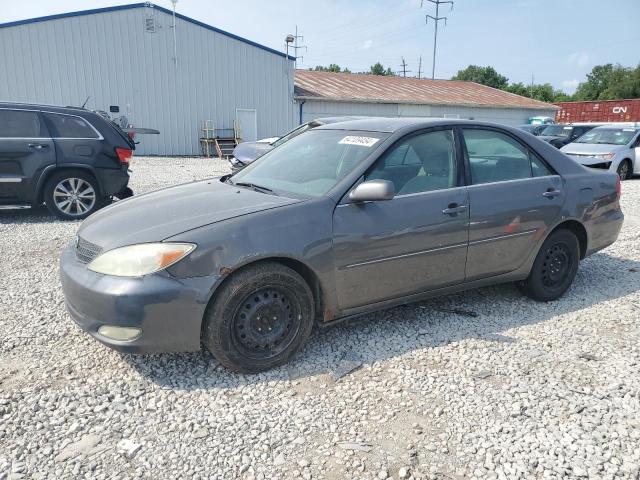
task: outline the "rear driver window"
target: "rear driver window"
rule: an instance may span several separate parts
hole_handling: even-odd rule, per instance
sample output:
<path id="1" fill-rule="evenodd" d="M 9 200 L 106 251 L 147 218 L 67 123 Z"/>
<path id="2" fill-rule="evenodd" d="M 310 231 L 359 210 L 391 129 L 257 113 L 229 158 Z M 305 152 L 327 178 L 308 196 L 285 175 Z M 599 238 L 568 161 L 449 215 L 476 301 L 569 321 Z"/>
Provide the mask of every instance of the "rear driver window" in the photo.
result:
<path id="1" fill-rule="evenodd" d="M 44 114 L 48 121 L 53 137 L 60 138 L 97 138 L 99 137 L 97 133 L 84 119 L 75 116 L 47 113 Z"/>
<path id="2" fill-rule="evenodd" d="M 509 136 L 493 130 L 469 129 L 464 129 L 463 134 L 469 157 L 471 180 L 472 184 L 479 184 L 544 176 L 552 174 L 547 167 L 527 150 L 524 146 Z"/>
<path id="3" fill-rule="evenodd" d="M 39 118 L 37 113 L 32 111 L 4 110 L 0 110 L 0 138 L 36 138 L 41 137 Z"/>

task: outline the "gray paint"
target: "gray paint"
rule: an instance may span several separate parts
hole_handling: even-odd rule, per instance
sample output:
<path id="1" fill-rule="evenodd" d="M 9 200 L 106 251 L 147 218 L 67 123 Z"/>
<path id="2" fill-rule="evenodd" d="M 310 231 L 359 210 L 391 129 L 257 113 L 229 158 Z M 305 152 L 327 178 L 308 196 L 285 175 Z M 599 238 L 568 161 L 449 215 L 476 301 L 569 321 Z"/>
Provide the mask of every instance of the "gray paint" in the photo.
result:
<path id="1" fill-rule="evenodd" d="M 471 119 L 478 121 L 493 122 L 511 126 L 515 126 L 528 123 L 529 118 L 535 116 L 555 116 L 555 110 L 544 110 L 536 109 L 514 108 L 475 107 L 452 105 L 420 105 L 389 103 L 345 102 L 306 100 L 302 108 L 302 119 L 303 123 L 322 116 L 352 115 L 393 117 L 429 117 Z"/>
<path id="2" fill-rule="evenodd" d="M 0 100 L 79 106 L 91 95 L 87 108 L 107 110 L 110 105 L 117 105 L 135 126 L 158 128 L 160 135 L 141 135 L 136 154 L 195 155 L 200 153 L 199 141 L 201 125 L 205 120 L 213 120 L 216 128 L 232 128 L 237 108 L 257 109 L 257 133 L 259 138 L 276 136 L 291 129 L 297 121 L 297 107 L 293 101 L 293 60 L 180 18 L 176 19 L 177 64 L 174 64 L 172 16 L 156 8 L 142 7 L 60 18 L 0 28 Z M 145 32 L 145 19 L 150 16 L 155 18 L 156 33 Z"/>
<path id="3" fill-rule="evenodd" d="M 111 249 L 133 243 L 165 240 L 195 243 L 198 247 L 192 254 L 162 272 L 137 279 L 124 279 L 91 273 L 75 257 L 72 244 L 62 256 L 61 273 L 63 288 L 73 317 L 94 336 L 104 311 L 111 312 L 109 323 L 150 327 L 148 337 L 125 345 L 99 338 L 114 348 L 135 352 L 198 349 L 203 310 L 222 282 L 237 269 L 263 259 L 291 262 L 315 280 L 317 320 L 322 324 L 348 316 L 455 291 L 526 278 L 541 245 L 554 228 L 567 222 L 586 233 L 583 257 L 614 243 L 624 219 L 615 192 L 616 174 L 592 171 L 570 160 L 553 147 L 520 130 L 475 122 L 406 119 L 367 119 L 322 126 L 317 128 L 392 132 L 376 149 L 324 196 L 305 200 L 276 197 L 214 180 L 192 183 L 116 203 L 84 222 L 78 233 L 83 239 Z M 385 202 L 351 203 L 347 197 L 364 173 L 394 142 L 418 130 L 448 126 L 456 131 L 465 124 L 497 129 L 528 145 L 533 152 L 545 159 L 557 174 L 520 181 L 506 181 L 468 187 L 465 174 L 459 176 L 459 187 L 398 197 Z M 171 208 L 170 199 L 190 198 L 190 209 Z M 479 210 L 471 203 L 457 213 L 450 208 L 478 199 Z M 561 195 L 544 195 L 551 188 L 560 189 Z M 458 158 L 458 168 L 464 171 L 464 156 Z M 178 314 L 174 307 L 182 305 L 186 308 Z M 182 328 L 177 333 L 175 327 L 177 317 Z M 472 260 L 468 270 L 465 266 L 467 256 Z"/>

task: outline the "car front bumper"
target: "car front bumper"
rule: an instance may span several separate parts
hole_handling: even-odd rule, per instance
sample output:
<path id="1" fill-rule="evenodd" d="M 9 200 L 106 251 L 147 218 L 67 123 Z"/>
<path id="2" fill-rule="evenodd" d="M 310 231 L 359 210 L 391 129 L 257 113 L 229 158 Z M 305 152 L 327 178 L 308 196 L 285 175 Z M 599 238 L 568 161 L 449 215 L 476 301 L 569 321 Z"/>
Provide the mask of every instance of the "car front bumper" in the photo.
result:
<path id="1" fill-rule="evenodd" d="M 76 258 L 75 245 L 71 244 L 63 251 L 60 261 L 60 276 L 68 312 L 77 325 L 101 342 L 116 350 L 131 353 L 149 353 L 187 351 L 196 351 L 200 349 L 201 324 L 209 296 L 216 279 L 211 277 L 200 277 L 184 279 L 175 278 L 164 272 L 137 278 L 114 277 L 93 272 Z M 100 334 L 98 330 L 102 325 L 139 328 L 143 332 L 132 341 L 118 341 Z"/>

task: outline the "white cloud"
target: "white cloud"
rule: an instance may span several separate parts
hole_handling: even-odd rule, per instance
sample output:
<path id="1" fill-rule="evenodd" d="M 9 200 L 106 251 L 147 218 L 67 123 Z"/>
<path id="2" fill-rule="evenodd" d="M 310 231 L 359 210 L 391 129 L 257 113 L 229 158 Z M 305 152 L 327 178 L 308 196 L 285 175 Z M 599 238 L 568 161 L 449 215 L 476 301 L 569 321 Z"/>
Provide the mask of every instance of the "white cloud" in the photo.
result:
<path id="1" fill-rule="evenodd" d="M 370 50 L 373 45 L 373 41 L 371 40 L 367 40 L 363 42 L 360 47 L 360 50 Z"/>
<path id="2" fill-rule="evenodd" d="M 589 56 L 587 53 L 583 52 L 575 52 L 571 54 L 570 54 L 568 58 L 569 63 L 574 64 L 579 67 L 583 67 L 587 65 L 589 61 Z"/>
<path id="3" fill-rule="evenodd" d="M 576 79 L 571 79 L 573 80 L 566 80 L 562 81 L 562 85 L 565 92 L 569 93 L 573 93 L 576 89 L 579 83 L 580 82 Z"/>

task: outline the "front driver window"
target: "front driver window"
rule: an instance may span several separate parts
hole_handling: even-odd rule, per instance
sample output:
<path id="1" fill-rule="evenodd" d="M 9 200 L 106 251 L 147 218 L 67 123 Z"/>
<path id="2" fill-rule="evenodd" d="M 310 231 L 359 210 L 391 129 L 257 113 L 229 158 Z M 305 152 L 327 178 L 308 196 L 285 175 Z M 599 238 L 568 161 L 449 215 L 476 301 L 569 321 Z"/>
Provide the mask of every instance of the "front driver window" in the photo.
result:
<path id="1" fill-rule="evenodd" d="M 403 195 L 450 188 L 456 186 L 456 160 L 454 138 L 452 130 L 441 130 L 412 136 L 397 144 L 378 160 L 365 176 L 365 180 L 380 179 L 389 180 L 394 184 L 397 195 Z"/>

